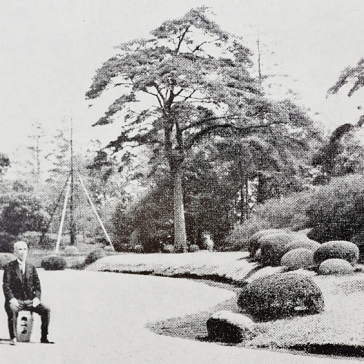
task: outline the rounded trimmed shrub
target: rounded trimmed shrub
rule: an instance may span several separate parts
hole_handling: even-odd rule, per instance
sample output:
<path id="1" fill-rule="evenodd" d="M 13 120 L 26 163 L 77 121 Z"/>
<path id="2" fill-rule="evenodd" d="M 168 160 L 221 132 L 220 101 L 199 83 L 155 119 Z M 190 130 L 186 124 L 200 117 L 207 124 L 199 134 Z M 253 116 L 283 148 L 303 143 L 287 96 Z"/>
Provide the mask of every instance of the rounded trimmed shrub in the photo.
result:
<path id="1" fill-rule="evenodd" d="M 248 253 L 249 251 L 251 257 L 255 257 L 254 256 L 256 252 L 260 247 L 260 239 L 265 236 L 274 233 L 282 233 L 286 234 L 287 233 L 283 230 L 279 229 L 265 229 L 257 232 L 253 234 L 250 238 L 248 242 Z"/>
<path id="2" fill-rule="evenodd" d="M 347 260 L 334 258 L 335 259 L 328 259 L 322 262 L 319 267 L 318 270 L 318 274 L 325 275 L 331 275 L 329 274 L 338 275 L 350 274 L 354 273 L 354 268 Z"/>
<path id="3" fill-rule="evenodd" d="M 90 252 L 87 256 L 84 263 L 85 265 L 89 265 L 104 257 L 106 257 L 106 254 L 104 250 L 100 248 L 98 249 L 96 249 Z"/>
<path id="4" fill-rule="evenodd" d="M 296 239 L 296 238 L 291 242 L 286 245 L 286 247 L 287 251 L 288 251 L 299 248 L 303 248 L 308 249 L 312 251 L 316 251 L 321 245 L 321 244 L 317 242 L 306 237 L 307 238 L 300 239 L 302 238 Z"/>
<path id="5" fill-rule="evenodd" d="M 281 260 L 281 266 L 285 266 L 292 270 L 294 269 L 307 268 L 314 266 L 314 262 L 313 257 L 314 253 L 312 250 L 304 248 L 296 248 L 298 249 L 293 249 L 289 251 L 285 254 L 284 255 Z"/>
<path id="6" fill-rule="evenodd" d="M 302 314 L 315 314 L 323 311 L 324 307 L 324 301 L 322 292 L 318 285 L 309 277 L 294 273 L 280 273 L 258 278 L 243 288 L 240 293 L 238 299 L 238 304 L 240 308 L 248 314 L 253 316 L 254 319 L 263 321 Z"/>
<path id="7" fill-rule="evenodd" d="M 46 270 L 63 270 L 67 267 L 67 263 L 65 259 L 59 256 L 53 255 L 55 256 L 48 256 L 42 259 L 41 264 L 41 268 L 43 268 Z"/>
<path id="8" fill-rule="evenodd" d="M 191 244 L 189 247 L 189 252 L 196 252 L 200 250 L 199 246 L 196 244 Z"/>
<path id="9" fill-rule="evenodd" d="M 318 266 L 325 260 L 337 258 L 338 259 L 343 259 L 347 261 L 352 264 L 354 264 L 358 261 L 359 257 L 359 248 L 355 244 L 348 241 L 331 241 L 322 244 L 314 253 L 314 261 Z"/>
<path id="10" fill-rule="evenodd" d="M 70 255 L 70 256 L 74 255 L 78 255 L 79 251 L 78 251 L 77 247 L 73 246 L 67 246 L 64 250 L 64 254 L 66 255 Z"/>
<path id="11" fill-rule="evenodd" d="M 283 255 L 287 252 L 286 245 L 292 241 L 293 237 L 292 235 L 286 233 L 284 234 L 273 234 L 265 236 L 260 239 L 260 243 L 261 255 L 260 262 L 265 266 L 269 265 L 272 266 L 279 266 Z"/>
<path id="12" fill-rule="evenodd" d="M 10 253 L 0 253 L 0 269 L 3 269 L 5 265 L 6 265 L 12 261 L 16 259 L 15 255 L 14 255 Z"/>

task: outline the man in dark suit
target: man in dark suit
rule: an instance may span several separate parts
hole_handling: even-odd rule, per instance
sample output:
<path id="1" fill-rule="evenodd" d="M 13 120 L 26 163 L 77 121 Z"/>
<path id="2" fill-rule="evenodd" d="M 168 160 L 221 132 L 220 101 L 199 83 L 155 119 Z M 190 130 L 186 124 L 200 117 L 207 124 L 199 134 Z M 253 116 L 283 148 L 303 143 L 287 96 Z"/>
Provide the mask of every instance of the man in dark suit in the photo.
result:
<path id="1" fill-rule="evenodd" d="M 5 308 L 8 318 L 8 325 L 11 345 L 16 345 L 17 323 L 18 312 L 22 310 L 26 310 L 31 312 L 35 312 L 41 316 L 41 343 L 51 343 L 48 339 L 48 329 L 50 318 L 50 309 L 41 302 L 41 287 L 39 278 L 35 267 L 26 261 L 28 250 L 27 242 L 19 241 L 14 244 L 14 253 L 17 259 L 11 262 L 4 267 L 3 284 L 3 289 L 5 297 Z"/>

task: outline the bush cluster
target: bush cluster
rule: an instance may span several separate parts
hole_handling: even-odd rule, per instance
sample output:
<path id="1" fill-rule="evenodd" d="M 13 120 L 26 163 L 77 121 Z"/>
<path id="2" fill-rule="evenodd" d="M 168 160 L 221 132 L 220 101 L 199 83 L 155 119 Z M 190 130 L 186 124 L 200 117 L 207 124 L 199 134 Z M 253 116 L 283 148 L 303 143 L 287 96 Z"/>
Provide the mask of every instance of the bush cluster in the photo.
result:
<path id="1" fill-rule="evenodd" d="M 282 274 L 274 274 L 269 276 L 258 278 L 243 288 L 240 293 L 238 299 L 238 304 L 241 309 L 258 320 L 262 321 L 301 314 L 315 314 L 323 311 L 324 307 L 324 301 L 322 292 L 316 283 L 310 278 L 306 276 L 293 273 L 284 273 Z"/>
<path id="2" fill-rule="evenodd" d="M 255 216 L 240 225 L 236 225 L 227 240 L 228 244 L 239 245 L 246 250 L 249 243 L 249 236 L 262 229 L 279 228 L 294 231 L 311 228 L 308 237 L 320 243 L 336 240 L 354 241 L 364 251 L 364 190 L 363 175 L 358 174 L 332 178 L 330 184 L 315 187 L 309 191 L 297 193 L 279 200 L 273 199 L 257 207 Z"/>
<path id="3" fill-rule="evenodd" d="M 276 233 L 276 234 L 267 235 L 263 237 L 259 240 L 261 245 L 260 248 L 261 251 L 260 262 L 265 266 L 269 265 L 274 266 L 279 266 L 283 255 L 287 252 L 286 245 L 292 241 L 293 237 L 291 234 Z"/>
<path id="4" fill-rule="evenodd" d="M 248 245 L 247 249 L 250 254 L 252 258 L 260 248 L 261 244 L 261 239 L 268 235 L 277 234 L 286 234 L 286 230 L 276 229 L 263 229 L 265 230 L 260 230 L 255 233 L 250 237 L 248 241 Z"/>
<path id="5" fill-rule="evenodd" d="M 67 267 L 67 263 L 65 259 L 59 256 L 54 256 L 56 255 L 52 256 L 48 256 L 42 259 L 41 264 L 41 268 L 43 268 L 46 270 L 63 270 Z"/>
<path id="6" fill-rule="evenodd" d="M 104 250 L 100 248 L 98 249 L 96 249 L 90 252 L 87 256 L 84 263 L 86 266 L 91 264 L 102 258 L 106 256 L 106 254 Z"/>
<path id="7" fill-rule="evenodd" d="M 320 265 L 323 261 L 334 258 L 347 260 L 349 263 L 354 264 L 358 261 L 359 257 L 359 248 L 353 243 L 346 241 L 331 241 L 322 244 L 314 253 L 314 260 L 317 265 Z"/>

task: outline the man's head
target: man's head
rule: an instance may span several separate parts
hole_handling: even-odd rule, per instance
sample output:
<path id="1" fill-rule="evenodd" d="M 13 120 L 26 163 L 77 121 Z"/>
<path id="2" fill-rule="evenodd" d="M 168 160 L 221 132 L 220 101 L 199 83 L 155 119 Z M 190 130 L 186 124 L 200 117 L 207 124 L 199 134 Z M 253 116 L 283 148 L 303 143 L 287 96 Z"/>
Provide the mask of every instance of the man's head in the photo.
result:
<path id="1" fill-rule="evenodd" d="M 18 260 L 25 261 L 27 257 L 28 250 L 28 246 L 26 242 L 22 241 L 19 241 L 14 244 L 14 253 Z"/>

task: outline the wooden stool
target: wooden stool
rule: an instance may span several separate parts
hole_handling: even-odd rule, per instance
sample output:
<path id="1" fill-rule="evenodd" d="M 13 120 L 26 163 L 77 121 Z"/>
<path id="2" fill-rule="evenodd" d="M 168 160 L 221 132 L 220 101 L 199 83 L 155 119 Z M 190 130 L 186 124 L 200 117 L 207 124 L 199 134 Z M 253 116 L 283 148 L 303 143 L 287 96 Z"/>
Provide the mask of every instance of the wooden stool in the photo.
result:
<path id="1" fill-rule="evenodd" d="M 19 311 L 18 315 L 17 324 L 17 340 L 20 342 L 29 342 L 31 337 L 33 325 L 33 316 L 32 312 L 28 311 Z"/>

